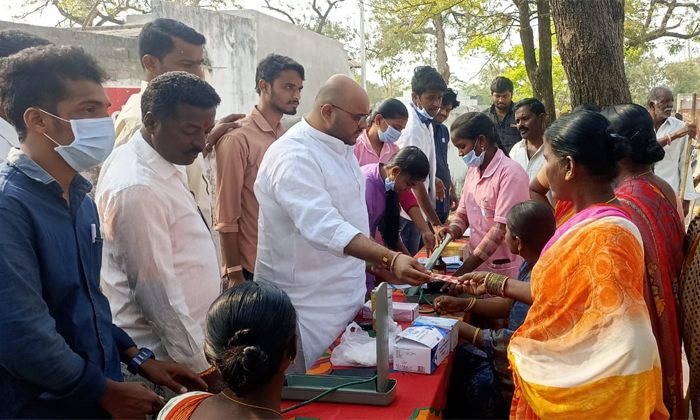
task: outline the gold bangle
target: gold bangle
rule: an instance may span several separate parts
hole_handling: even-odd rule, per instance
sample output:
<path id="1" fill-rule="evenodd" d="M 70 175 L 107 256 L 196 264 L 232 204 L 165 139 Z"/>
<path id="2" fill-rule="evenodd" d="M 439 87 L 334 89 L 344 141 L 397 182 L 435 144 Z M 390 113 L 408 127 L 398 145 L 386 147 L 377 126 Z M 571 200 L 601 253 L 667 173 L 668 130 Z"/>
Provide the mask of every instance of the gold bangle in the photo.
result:
<path id="1" fill-rule="evenodd" d="M 213 366 L 208 369 L 198 374 L 198 376 L 203 377 L 212 373 L 216 371 L 216 367 L 214 366 Z"/>
<path id="2" fill-rule="evenodd" d="M 482 329 L 477 327 L 474 334 L 472 341 L 472 345 L 475 346 L 476 346 L 476 340 L 480 331 Z"/>
<path id="3" fill-rule="evenodd" d="M 464 312 L 469 312 L 475 305 L 477 300 L 475 297 L 471 297 L 467 299 L 469 301 L 465 309 L 464 308 Z"/>

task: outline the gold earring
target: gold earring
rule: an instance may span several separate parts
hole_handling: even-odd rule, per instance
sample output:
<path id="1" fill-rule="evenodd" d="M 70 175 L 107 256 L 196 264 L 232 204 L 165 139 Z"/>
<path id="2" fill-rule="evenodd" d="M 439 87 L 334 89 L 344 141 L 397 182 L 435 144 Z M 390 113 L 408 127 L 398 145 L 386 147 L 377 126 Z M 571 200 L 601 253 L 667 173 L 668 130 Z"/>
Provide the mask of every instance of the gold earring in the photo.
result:
<path id="1" fill-rule="evenodd" d="M 573 177 L 571 174 L 571 172 L 567 172 L 566 176 L 565 174 L 565 179 L 566 181 L 570 181 Z"/>

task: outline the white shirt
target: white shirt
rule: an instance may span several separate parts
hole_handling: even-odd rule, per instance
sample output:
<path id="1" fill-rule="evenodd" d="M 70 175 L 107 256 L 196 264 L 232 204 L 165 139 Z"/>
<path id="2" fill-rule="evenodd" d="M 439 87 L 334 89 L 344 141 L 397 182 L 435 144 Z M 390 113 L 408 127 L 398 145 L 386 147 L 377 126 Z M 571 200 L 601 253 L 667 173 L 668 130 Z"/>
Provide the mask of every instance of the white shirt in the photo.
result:
<path id="1" fill-rule="evenodd" d="M 341 334 L 362 308 L 366 291 L 365 280 L 365 262 L 344 254 L 344 249 L 357 234 L 369 235 L 369 223 L 365 200 L 365 180 L 351 146 L 336 138 L 314 129 L 303 118 L 268 149 L 261 163 L 254 188 L 259 205 L 259 233 L 255 280 L 275 284 L 288 294 L 297 312 L 306 366 L 311 367 L 336 338 Z"/>
<path id="2" fill-rule="evenodd" d="M 545 165 L 546 161 L 544 157 L 544 147 L 542 144 L 532 157 L 528 157 L 528 152 L 527 143 L 525 138 L 514 145 L 509 153 L 511 159 L 520 164 L 527 173 L 530 180 L 536 177 L 542 167 Z"/>
<path id="3" fill-rule="evenodd" d="M 214 244 L 187 184 L 184 168 L 168 162 L 151 147 L 137 130 L 130 142 L 114 151 L 103 165 L 98 183 L 96 202 L 102 225 L 104 243 L 101 288 L 109 300 L 115 324 L 125 330 L 138 345 L 150 348 L 158 360 L 173 361 L 184 364 L 199 374 L 209 368 L 203 352 L 205 316 L 212 302 L 218 297 L 220 289 L 219 269 Z"/>
<path id="4" fill-rule="evenodd" d="M 19 148 L 20 146 L 18 135 L 15 128 L 8 122 L 4 119 L 0 117 L 0 163 L 7 161 L 8 156 L 12 148 Z"/>
<path id="5" fill-rule="evenodd" d="M 530 181 L 535 178 L 541 169 L 546 163 L 544 156 L 544 145 L 541 145 L 532 157 L 528 157 L 528 152 L 526 140 L 524 139 L 515 144 L 509 153 L 510 158 L 522 166 L 525 170 Z M 548 191 L 546 195 L 549 200 L 553 207 L 555 203 L 551 191 Z"/>
<path id="6" fill-rule="evenodd" d="M 207 176 L 207 168 L 204 157 L 201 153 L 197 157 L 194 162 L 186 167 L 186 172 L 189 188 L 195 196 L 196 201 L 206 220 L 209 227 L 214 226 L 213 211 L 212 187 Z M 115 149 L 120 147 L 125 144 L 141 129 L 142 125 L 141 100 L 142 94 L 148 86 L 148 82 L 142 81 L 140 92 L 131 95 L 118 114 L 115 121 L 115 132 L 116 134 Z"/>
<path id="7" fill-rule="evenodd" d="M 432 207 L 435 208 L 436 198 L 435 184 L 436 168 L 436 156 L 432 124 L 428 124 L 422 123 L 414 107 L 410 105 L 408 107 L 409 118 L 406 126 L 402 132 L 397 144 L 402 148 L 409 146 L 416 146 L 425 154 L 429 161 L 430 169 L 429 175 L 424 182 Z M 410 220 L 410 217 L 401 209 L 401 216 Z"/>
<path id="8" fill-rule="evenodd" d="M 671 144 L 664 147 L 665 154 L 664 159 L 656 164 L 654 168 L 655 174 L 665 180 L 674 190 L 676 194 L 680 194 L 680 181 L 684 169 L 688 139 L 687 135 L 681 138 L 673 140 Z M 685 123 L 673 117 L 669 117 L 659 128 L 656 133 L 656 137 L 660 139 L 672 134 L 685 127 Z M 692 173 L 689 168 L 686 180 L 686 187 L 683 199 L 688 201 L 700 198 L 694 187 Z"/>

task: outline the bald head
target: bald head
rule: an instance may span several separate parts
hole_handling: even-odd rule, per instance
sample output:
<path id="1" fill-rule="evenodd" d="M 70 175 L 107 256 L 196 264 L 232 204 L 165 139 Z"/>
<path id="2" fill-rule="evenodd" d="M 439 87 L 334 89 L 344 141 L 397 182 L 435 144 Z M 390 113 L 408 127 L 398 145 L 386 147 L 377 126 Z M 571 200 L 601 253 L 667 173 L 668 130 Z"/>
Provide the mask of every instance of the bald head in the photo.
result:
<path id="1" fill-rule="evenodd" d="M 347 76 L 341 74 L 337 74 L 332 76 L 323 84 L 318 93 L 315 100 L 315 108 L 319 108 L 326 104 L 330 104 L 343 107 L 343 104 L 357 104 L 361 109 L 365 105 L 369 110 L 369 99 L 365 90 L 353 79 Z"/>
<path id="2" fill-rule="evenodd" d="M 309 124 L 318 130 L 337 138 L 349 145 L 353 145 L 361 132 L 367 128 L 367 117 L 370 112 L 370 103 L 366 91 L 353 79 L 345 75 L 337 74 L 329 78 L 320 89 L 316 97 L 313 108 L 306 119 Z"/>

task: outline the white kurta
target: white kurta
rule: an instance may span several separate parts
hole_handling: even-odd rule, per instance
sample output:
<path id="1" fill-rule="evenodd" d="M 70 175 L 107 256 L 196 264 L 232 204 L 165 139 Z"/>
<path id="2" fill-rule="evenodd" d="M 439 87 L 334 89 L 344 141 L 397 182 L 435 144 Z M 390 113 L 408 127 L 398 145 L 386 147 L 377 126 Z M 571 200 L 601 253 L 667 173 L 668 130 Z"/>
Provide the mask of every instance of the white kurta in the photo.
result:
<path id="1" fill-rule="evenodd" d="M 432 124 L 424 124 L 421 120 L 413 106 L 407 106 L 409 115 L 408 121 L 397 143 L 401 149 L 408 146 L 415 146 L 421 149 L 428 159 L 430 167 L 429 176 L 425 179 L 424 183 L 429 196 L 432 207 L 435 208 L 436 200 L 435 182 L 436 170 L 436 156 Z M 401 209 L 401 216 L 410 220 L 410 217 Z M 449 184 L 444 187 L 449 188 Z"/>
<path id="2" fill-rule="evenodd" d="M 680 194 L 680 180 L 683 174 L 686 156 L 688 140 L 688 135 L 681 138 L 673 140 L 671 144 L 664 147 L 665 155 L 664 159 L 656 164 L 654 168 L 655 174 L 665 180 L 674 190 L 676 194 Z M 685 127 L 685 123 L 673 117 L 669 117 L 659 128 L 656 133 L 656 137 L 660 139 L 672 134 Z M 689 169 L 686 180 L 686 187 L 683 199 L 691 201 L 700 197 L 694 188 L 692 170 Z"/>
<path id="3" fill-rule="evenodd" d="M 365 180 L 351 146 L 345 144 L 340 140 L 315 129 L 302 119 L 268 149 L 260 166 L 254 188 L 259 205 L 259 233 L 255 280 L 275 284 L 288 294 L 297 312 L 306 366 L 310 368 L 354 318 L 362 307 L 366 290 L 365 281 L 365 262 L 343 254 L 344 248 L 358 233 L 369 237 L 369 224 L 365 201 Z"/>

